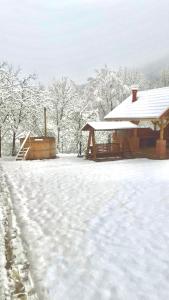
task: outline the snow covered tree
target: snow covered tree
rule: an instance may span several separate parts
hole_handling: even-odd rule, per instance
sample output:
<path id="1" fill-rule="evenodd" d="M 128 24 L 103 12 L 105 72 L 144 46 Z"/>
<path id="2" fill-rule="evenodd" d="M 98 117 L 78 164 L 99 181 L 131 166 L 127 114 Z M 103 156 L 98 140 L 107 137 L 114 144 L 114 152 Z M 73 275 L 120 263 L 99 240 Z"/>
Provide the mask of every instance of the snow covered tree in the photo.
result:
<path id="1" fill-rule="evenodd" d="M 159 83 L 160 87 L 165 87 L 169 86 L 169 68 L 165 68 L 167 69 L 163 69 L 160 74 L 160 78 Z"/>
<path id="2" fill-rule="evenodd" d="M 72 136 L 74 143 L 75 150 L 79 152 L 80 156 L 83 147 L 84 141 L 81 129 L 84 124 L 88 121 L 94 121 L 99 120 L 99 117 L 98 108 L 93 106 L 94 102 L 88 97 L 88 88 L 87 90 L 86 86 L 83 86 L 79 85 L 81 86 L 76 86 L 76 93 L 77 95 L 76 100 L 77 98 L 76 104 L 73 111 L 71 113 L 70 117 L 72 132 Z"/>
<path id="3" fill-rule="evenodd" d="M 51 114 L 53 121 L 56 125 L 57 131 L 57 139 L 58 147 L 60 147 L 60 143 L 61 133 L 65 126 L 66 122 L 70 119 L 70 115 L 75 106 L 77 97 L 76 88 L 76 86 L 74 82 L 67 78 L 63 78 L 60 80 L 54 81 L 51 86 L 50 84 L 49 91 L 49 99 L 50 105 L 49 109 L 51 110 Z"/>
<path id="4" fill-rule="evenodd" d="M 149 83 L 145 78 L 144 74 L 139 71 L 136 69 L 123 68 L 119 68 L 119 70 L 117 72 L 117 76 L 122 80 L 124 84 L 128 86 L 129 90 L 129 94 L 130 92 L 130 87 L 135 84 L 138 85 L 139 89 L 142 90 L 149 88 Z"/>
<path id="5" fill-rule="evenodd" d="M 53 82 L 47 88 L 36 83 L 34 75 L 23 76 L 20 70 L 16 70 L 7 63 L 0 64 L 0 156 L 2 147 L 2 140 L 5 141 L 5 145 L 9 145 L 9 140 L 12 147 L 12 154 L 15 155 L 15 144 L 19 137 L 25 135 L 29 130 L 35 135 L 42 136 L 44 132 L 44 125 L 43 108 L 47 107 L 47 113 L 48 135 L 56 135 L 59 150 L 67 152 L 75 151 L 84 144 L 84 134 L 82 137 L 81 128 L 87 121 L 96 120 L 103 120 L 104 116 L 114 108 L 130 94 L 131 90 L 131 85 L 138 84 L 140 89 L 145 89 L 150 87 L 153 83 L 145 80 L 144 76 L 136 70 L 132 70 L 125 68 L 121 68 L 118 70 L 112 70 L 106 66 L 96 72 L 94 78 L 89 78 L 86 84 L 78 85 L 68 78 L 62 78 Z M 164 86 L 169 85 L 169 74 L 168 70 L 163 70 L 160 80 L 156 81 L 156 86 Z"/>
<path id="6" fill-rule="evenodd" d="M 110 70 L 106 65 L 105 67 L 100 70 L 96 70 L 96 76 L 93 78 L 89 78 L 88 88 L 91 94 L 90 97 L 93 98 L 99 110 L 100 116 L 102 120 L 106 114 L 114 108 L 125 98 L 129 91 L 128 87 L 118 75 L 115 71 Z"/>
<path id="7" fill-rule="evenodd" d="M 0 158 L 2 154 L 2 140 L 10 129 L 10 118 L 12 106 L 11 100 L 13 96 L 13 90 L 11 87 L 11 80 L 14 80 L 15 76 L 12 71 L 12 67 L 10 66 L 6 63 L 2 63 L 0 66 Z"/>
<path id="8" fill-rule="evenodd" d="M 43 110 L 42 105 L 44 105 L 44 89 L 40 86 L 35 83 L 35 75 L 22 76 L 21 71 L 17 70 L 15 71 L 13 67 L 6 63 L 0 64 L 0 154 L 1 156 L 2 144 L 2 140 L 8 132 L 8 139 L 12 138 L 12 155 L 15 155 L 15 148 L 16 140 L 20 135 L 30 131 L 36 132 L 38 127 L 38 122 L 42 120 L 41 113 L 43 116 Z"/>
<path id="9" fill-rule="evenodd" d="M 26 127 L 28 121 L 28 124 L 31 118 L 32 118 L 32 114 L 35 114 L 35 109 L 34 104 L 36 99 L 35 98 L 35 88 L 32 82 L 33 81 L 35 80 L 35 75 L 27 75 L 29 76 L 20 79 L 18 75 L 16 79 L 16 84 L 12 86 L 13 91 L 12 92 L 12 107 L 10 116 L 11 122 L 11 126 L 13 138 L 12 145 L 12 155 L 15 155 L 15 147 L 17 134 Z"/>

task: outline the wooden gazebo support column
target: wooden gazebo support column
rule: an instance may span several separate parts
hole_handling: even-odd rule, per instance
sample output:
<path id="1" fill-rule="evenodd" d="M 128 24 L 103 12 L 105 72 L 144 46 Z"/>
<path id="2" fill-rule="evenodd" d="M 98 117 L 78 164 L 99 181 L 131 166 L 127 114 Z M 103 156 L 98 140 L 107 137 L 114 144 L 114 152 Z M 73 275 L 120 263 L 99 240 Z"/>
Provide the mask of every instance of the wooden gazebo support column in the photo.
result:
<path id="1" fill-rule="evenodd" d="M 95 160 L 96 160 L 96 147 L 95 138 L 95 134 L 94 130 L 92 130 L 91 135 L 93 148 L 93 152 L 92 159 Z"/>
<path id="2" fill-rule="evenodd" d="M 89 152 L 91 141 L 91 131 L 89 131 L 88 141 L 87 146 L 87 150 L 86 157 L 88 160 L 89 156 Z"/>
<path id="3" fill-rule="evenodd" d="M 167 153 L 165 152 L 167 152 L 166 145 L 166 140 L 164 138 L 164 130 L 167 125 L 168 125 L 168 121 L 165 122 L 164 120 L 160 120 L 158 123 L 158 124 L 160 128 L 160 140 L 159 138 L 156 142 L 156 156 L 159 158 L 165 158 Z"/>
<path id="4" fill-rule="evenodd" d="M 90 151 L 92 146 L 91 158 L 92 160 L 96 160 L 96 147 L 95 138 L 95 134 L 94 130 L 90 130 L 89 133 L 88 141 L 87 150 L 87 159 L 89 156 L 89 149 Z"/>

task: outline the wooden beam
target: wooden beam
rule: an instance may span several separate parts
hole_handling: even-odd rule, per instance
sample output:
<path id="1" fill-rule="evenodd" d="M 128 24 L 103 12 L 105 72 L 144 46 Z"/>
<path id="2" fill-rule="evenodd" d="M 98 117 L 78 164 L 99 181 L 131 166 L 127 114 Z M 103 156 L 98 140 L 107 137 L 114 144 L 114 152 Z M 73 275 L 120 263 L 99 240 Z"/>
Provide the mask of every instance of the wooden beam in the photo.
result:
<path id="1" fill-rule="evenodd" d="M 90 145 L 92 136 L 92 132 L 90 130 L 89 133 L 88 139 L 87 150 L 87 157 L 88 159 Z"/>
<path id="2" fill-rule="evenodd" d="M 165 119 L 165 127 L 163 128 L 166 128 L 169 123 L 169 122 L 168 118 L 166 121 Z"/>
<path id="3" fill-rule="evenodd" d="M 93 160 L 96 160 L 96 148 L 95 137 L 95 133 L 93 129 L 92 133 L 92 137 L 93 149 Z"/>
<path id="4" fill-rule="evenodd" d="M 163 121 L 161 121 L 160 126 L 160 140 L 163 140 L 164 138 L 164 126 Z"/>
<path id="5" fill-rule="evenodd" d="M 164 138 L 164 128 L 162 124 L 160 127 L 160 140 L 163 140 Z"/>
<path id="6" fill-rule="evenodd" d="M 164 127 L 165 128 L 169 123 L 169 119 L 160 119 L 156 121 L 156 124 L 158 124 L 159 128 L 162 124 Z"/>
<path id="7" fill-rule="evenodd" d="M 157 123 L 160 128 L 160 140 L 163 140 L 164 138 L 164 130 L 169 123 L 169 120 L 167 119 L 159 119 L 161 120 L 157 121 Z"/>
<path id="8" fill-rule="evenodd" d="M 165 119 L 169 118 L 169 109 L 165 111 L 161 116 L 161 118 L 165 118 Z"/>

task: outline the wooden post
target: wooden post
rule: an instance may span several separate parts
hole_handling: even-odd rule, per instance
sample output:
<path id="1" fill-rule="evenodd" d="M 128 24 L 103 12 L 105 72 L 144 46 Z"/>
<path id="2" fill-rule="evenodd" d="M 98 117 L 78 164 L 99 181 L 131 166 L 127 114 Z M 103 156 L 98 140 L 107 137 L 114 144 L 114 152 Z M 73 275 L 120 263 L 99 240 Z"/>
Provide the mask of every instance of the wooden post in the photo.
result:
<path id="1" fill-rule="evenodd" d="M 96 149 L 95 138 L 95 134 L 93 129 L 92 133 L 92 137 L 93 149 L 93 160 L 96 160 Z"/>
<path id="2" fill-rule="evenodd" d="M 47 134 L 47 120 L 46 111 L 46 107 L 44 107 L 44 132 L 46 134 L 44 134 L 46 138 Z"/>
<path id="3" fill-rule="evenodd" d="M 160 140 L 163 140 L 164 138 L 164 128 L 163 119 L 160 124 Z"/>
<path id="4" fill-rule="evenodd" d="M 16 136 L 16 134 L 14 130 L 13 132 L 12 145 L 12 156 L 15 156 L 16 155 L 15 150 Z"/>
<path id="5" fill-rule="evenodd" d="M 89 156 L 89 151 L 91 140 L 92 133 L 93 132 L 89 131 L 89 134 L 87 148 L 87 160 Z"/>
<path id="6" fill-rule="evenodd" d="M 156 156 L 159 158 L 165 158 L 166 156 L 166 140 L 164 140 L 164 130 L 168 123 L 168 122 L 165 123 L 163 119 L 161 120 L 160 120 L 158 124 L 159 124 L 160 130 L 160 137 L 156 142 Z"/>

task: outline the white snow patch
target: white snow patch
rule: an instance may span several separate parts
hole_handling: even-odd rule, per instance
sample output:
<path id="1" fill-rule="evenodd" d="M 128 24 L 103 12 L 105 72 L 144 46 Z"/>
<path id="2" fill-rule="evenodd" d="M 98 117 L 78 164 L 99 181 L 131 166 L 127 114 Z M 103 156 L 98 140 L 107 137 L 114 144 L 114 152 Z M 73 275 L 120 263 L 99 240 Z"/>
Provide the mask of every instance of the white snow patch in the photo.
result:
<path id="1" fill-rule="evenodd" d="M 144 159 L 127 160 L 97 163 L 69 156 L 54 160 L 13 162 L 0 162 L 8 177 L 14 205 L 20 225 L 23 238 L 27 246 L 32 269 L 40 295 L 40 299 L 51 300 L 97 300 L 158 300 L 165 300 L 169 298 L 169 183 L 168 175 L 169 161 L 156 161 Z"/>

